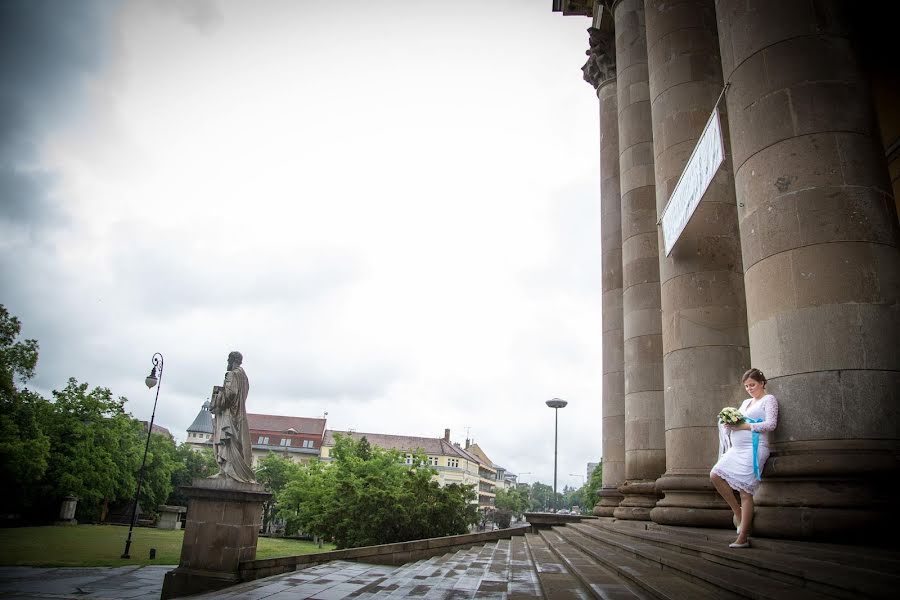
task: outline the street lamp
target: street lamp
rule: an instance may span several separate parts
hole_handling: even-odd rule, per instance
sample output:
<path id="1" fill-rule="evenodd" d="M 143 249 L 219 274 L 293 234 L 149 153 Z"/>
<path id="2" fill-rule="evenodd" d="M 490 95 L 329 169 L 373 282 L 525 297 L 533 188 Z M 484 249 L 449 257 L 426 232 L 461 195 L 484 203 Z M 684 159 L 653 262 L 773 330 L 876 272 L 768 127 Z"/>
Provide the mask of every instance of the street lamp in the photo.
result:
<path id="1" fill-rule="evenodd" d="M 554 468 L 553 491 L 553 508 L 555 513 L 557 501 L 557 459 L 558 437 L 558 409 L 563 408 L 567 405 L 567 401 L 562 400 L 558 398 L 554 398 L 545 402 L 547 406 L 554 409 L 555 413 L 554 444 Z"/>
<path id="2" fill-rule="evenodd" d="M 124 551 L 120 558 L 126 559 L 130 558 L 129 552 L 132 540 L 132 533 L 137 517 L 137 508 L 144 475 L 145 466 L 155 414 L 160 389 L 164 363 L 162 355 L 158 352 L 153 355 L 152 360 L 153 367 L 149 375 L 145 379 L 145 383 L 150 390 L 157 385 L 155 398 L 151 417 L 148 428 L 147 438 L 137 485 L 137 488 L 132 512 L 132 516 Z"/>

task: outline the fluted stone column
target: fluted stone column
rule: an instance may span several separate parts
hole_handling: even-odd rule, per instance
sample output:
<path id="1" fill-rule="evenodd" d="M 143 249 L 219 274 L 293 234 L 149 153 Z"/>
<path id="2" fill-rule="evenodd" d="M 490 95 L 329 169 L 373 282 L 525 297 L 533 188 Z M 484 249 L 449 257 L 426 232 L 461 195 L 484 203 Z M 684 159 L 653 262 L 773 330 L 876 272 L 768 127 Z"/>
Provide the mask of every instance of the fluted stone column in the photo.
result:
<path id="1" fill-rule="evenodd" d="M 615 42 L 613 33 L 591 27 L 589 59 L 583 70 L 587 81 L 595 87 L 599 101 L 600 131 L 601 229 L 602 265 L 602 325 L 603 347 L 602 370 L 602 486 L 599 492 L 599 501 L 593 510 L 593 515 L 611 517 L 622 498 L 617 488 L 625 482 L 625 421 L 623 343 L 621 202 L 619 168 L 618 108 L 615 63 Z"/>
<path id="2" fill-rule="evenodd" d="M 900 236 L 883 150 L 880 146 L 869 92 L 847 37 L 846 18 L 839 12 L 850 4 L 836 1 L 716 0 L 723 73 L 732 83 L 727 98 L 746 287 L 749 335 L 753 365 L 764 370 L 782 407 L 773 450 L 756 498 L 755 533 L 766 536 L 841 537 L 878 534 L 897 521 L 888 496 L 896 481 L 900 406 L 900 354 L 897 350 L 900 325 Z"/>
<path id="3" fill-rule="evenodd" d="M 657 499 L 655 481 L 665 470 L 662 350 L 654 172 L 643 0 L 620 0 L 613 5 L 616 45 L 620 178 L 622 213 L 623 310 L 625 419 L 625 459 L 626 481 L 619 489 L 624 498 L 614 512 L 615 518 L 649 520 L 649 514 Z"/>
<path id="4" fill-rule="evenodd" d="M 731 160 L 727 157 L 668 258 L 660 236 L 660 260 L 666 444 L 666 472 L 656 483 L 657 491 L 666 495 L 651 512 L 653 521 L 664 524 L 709 527 L 732 527 L 732 512 L 711 485 L 708 472 L 717 459 L 719 442 L 716 415 L 723 406 L 739 406 L 745 395 L 739 379 L 749 364 L 743 273 Z M 656 208 L 660 217 L 724 87 L 718 44 L 714 0 L 645 0 L 645 6 L 656 185 Z"/>

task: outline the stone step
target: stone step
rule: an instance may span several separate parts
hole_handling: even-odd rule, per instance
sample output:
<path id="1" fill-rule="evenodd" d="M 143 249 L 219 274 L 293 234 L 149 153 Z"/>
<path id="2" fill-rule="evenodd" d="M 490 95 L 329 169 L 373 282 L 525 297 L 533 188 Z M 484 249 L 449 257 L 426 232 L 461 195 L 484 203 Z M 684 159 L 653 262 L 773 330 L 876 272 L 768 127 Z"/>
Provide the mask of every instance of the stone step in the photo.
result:
<path id="1" fill-rule="evenodd" d="M 614 547 L 609 546 L 591 537 L 583 535 L 570 527 L 567 527 L 563 538 L 577 548 L 624 580 L 629 582 L 653 598 L 660 600 L 738 600 L 739 596 L 726 591 L 718 592 L 712 591 L 688 581 L 674 572 L 662 569 L 661 565 L 640 560 Z"/>
<path id="2" fill-rule="evenodd" d="M 786 554 L 814 557 L 818 560 L 873 570 L 883 573 L 900 573 L 900 551 L 892 548 L 879 548 L 864 546 L 767 538 L 751 538 L 752 548 L 769 550 Z M 711 541 L 721 541 L 726 545 L 734 540 L 735 534 L 732 530 L 672 526 L 662 525 L 651 522 L 618 520 L 611 518 L 600 518 L 588 521 L 582 521 L 582 524 L 601 528 L 614 527 L 616 531 L 637 529 L 653 532 L 669 533 L 685 537 L 696 537 Z"/>
<path id="3" fill-rule="evenodd" d="M 578 549 L 555 532 L 546 530 L 539 533 L 547 544 L 559 557 L 570 572 L 577 577 L 586 588 L 599 600 L 647 600 L 648 596 L 631 588 L 609 570 L 603 567 L 593 558 Z"/>
<path id="4" fill-rule="evenodd" d="M 379 598 L 416 598 L 453 596 L 474 598 L 480 597 L 479 588 L 499 587 L 498 583 L 489 577 L 489 569 L 493 563 L 498 543 L 492 543 L 482 546 L 450 553 L 403 567 L 376 585 L 353 596 L 360 599 Z M 501 591 L 505 591 L 505 580 Z M 503 560 L 507 560 L 504 553 Z"/>
<path id="5" fill-rule="evenodd" d="M 677 575 L 721 597 L 725 594 L 757 600 L 769 599 L 776 600 L 812 600 L 821 598 L 822 594 L 767 577 L 754 574 L 747 570 L 719 564 L 709 561 L 704 558 L 662 548 L 635 537 L 594 528 L 571 528 L 559 528 L 559 533 L 577 546 L 581 546 L 588 537 L 595 544 L 605 544 L 620 553 L 630 555 L 650 566 L 654 566 Z M 591 555 L 590 546 L 582 548 Z"/>
<path id="6" fill-rule="evenodd" d="M 585 589 L 577 578 L 567 570 L 565 566 L 539 534 L 527 533 L 525 537 L 542 590 L 544 597 L 556 600 L 565 600 L 574 599 L 579 600 L 591 598 L 592 594 Z"/>
<path id="7" fill-rule="evenodd" d="M 284 592 L 296 598 L 311 598 L 315 596 L 328 595 L 334 597 L 350 597 L 375 581 L 388 577 L 395 571 L 396 567 L 380 565 L 370 565 L 346 561 L 331 561 L 331 562 L 276 576 L 243 583 L 233 587 L 192 597 L 199 599 L 245 600 L 249 598 L 263 598 L 279 592 Z"/>
<path id="8" fill-rule="evenodd" d="M 887 567 L 887 572 L 849 565 L 856 556 L 857 548 L 852 547 L 818 544 L 797 546 L 790 542 L 777 540 L 771 546 L 754 541 L 751 549 L 737 551 L 726 546 L 734 537 L 732 533 L 713 530 L 712 534 L 705 536 L 685 535 L 676 528 L 667 529 L 620 527 L 613 523 L 573 525 L 578 530 L 590 534 L 595 530 L 625 534 L 656 546 L 703 558 L 714 563 L 747 570 L 754 573 L 817 592 L 840 598 L 893 598 L 900 587 L 900 565 L 894 565 L 888 553 L 883 553 L 879 562 L 869 562 L 868 567 Z"/>
<path id="9" fill-rule="evenodd" d="M 418 572 L 431 568 L 434 558 L 425 559 L 406 564 L 401 566 L 378 581 L 374 581 L 369 585 L 355 593 L 351 597 L 366 598 L 384 598 L 388 597 Z"/>
<path id="10" fill-rule="evenodd" d="M 508 592 L 507 596 L 508 600 L 536 600 L 544 597 L 541 588 L 531 554 L 524 536 L 515 536 L 510 539 L 509 558 Z"/>

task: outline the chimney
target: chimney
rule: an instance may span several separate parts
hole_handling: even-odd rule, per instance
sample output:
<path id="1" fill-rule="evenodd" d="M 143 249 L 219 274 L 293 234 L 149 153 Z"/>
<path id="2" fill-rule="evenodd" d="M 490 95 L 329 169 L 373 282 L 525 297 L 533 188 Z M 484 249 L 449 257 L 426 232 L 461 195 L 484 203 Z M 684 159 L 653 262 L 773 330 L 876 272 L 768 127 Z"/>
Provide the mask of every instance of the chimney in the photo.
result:
<path id="1" fill-rule="evenodd" d="M 449 443 L 450 441 L 450 430 L 449 428 L 445 428 L 444 433 L 444 438 L 443 436 L 444 441 Z"/>
<path id="2" fill-rule="evenodd" d="M 470 442 L 469 438 L 466 438 L 465 441 L 465 447 L 463 447 L 467 450 L 470 446 Z"/>

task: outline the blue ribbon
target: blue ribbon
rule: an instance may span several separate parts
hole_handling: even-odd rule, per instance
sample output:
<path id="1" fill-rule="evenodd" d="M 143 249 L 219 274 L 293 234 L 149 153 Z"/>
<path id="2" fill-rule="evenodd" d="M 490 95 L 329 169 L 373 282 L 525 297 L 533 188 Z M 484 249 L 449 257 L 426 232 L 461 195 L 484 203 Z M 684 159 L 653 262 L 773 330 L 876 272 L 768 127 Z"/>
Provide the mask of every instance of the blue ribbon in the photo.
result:
<path id="1" fill-rule="evenodd" d="M 755 477 L 759 480 L 760 478 L 760 473 L 758 461 L 758 451 L 760 434 L 756 431 L 751 430 L 752 438 L 753 460 L 753 468 Z M 763 419 L 756 419 L 745 417 L 744 420 L 749 423 L 759 423 L 763 422 Z"/>

